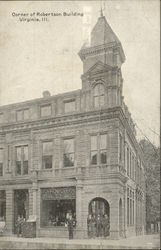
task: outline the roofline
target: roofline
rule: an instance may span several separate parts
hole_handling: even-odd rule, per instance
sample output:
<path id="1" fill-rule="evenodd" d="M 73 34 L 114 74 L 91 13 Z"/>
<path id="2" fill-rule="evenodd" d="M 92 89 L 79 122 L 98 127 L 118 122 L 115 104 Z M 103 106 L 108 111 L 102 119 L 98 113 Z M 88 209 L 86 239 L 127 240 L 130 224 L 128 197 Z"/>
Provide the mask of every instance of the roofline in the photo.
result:
<path id="1" fill-rule="evenodd" d="M 55 95 L 52 95 L 48 97 L 35 98 L 33 99 L 20 102 L 12 103 L 4 105 L 0 105 L 0 111 L 4 109 L 12 107 L 12 108 L 15 107 L 16 107 L 21 104 L 21 105 L 30 104 L 38 103 L 42 101 L 45 101 L 43 102 L 50 100 L 55 99 L 53 98 L 58 98 L 62 96 L 66 97 L 66 96 L 71 94 L 80 93 L 81 91 L 81 89 L 76 89 L 78 90 L 68 91 L 70 92 L 59 93 Z"/>

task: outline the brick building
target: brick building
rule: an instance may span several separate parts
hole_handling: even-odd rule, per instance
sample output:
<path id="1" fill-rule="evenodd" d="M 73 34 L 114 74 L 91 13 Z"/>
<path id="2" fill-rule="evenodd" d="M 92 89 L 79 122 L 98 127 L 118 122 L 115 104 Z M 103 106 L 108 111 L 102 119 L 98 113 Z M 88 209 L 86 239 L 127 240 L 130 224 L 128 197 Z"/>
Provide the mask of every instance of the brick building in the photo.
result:
<path id="1" fill-rule="evenodd" d="M 121 65 L 126 60 L 121 43 L 108 24 L 105 17 L 101 14 L 91 33 L 91 42 L 90 46 L 83 45 L 79 53 L 81 59 L 83 63 L 82 88 L 68 93 L 51 96 L 49 92 L 45 91 L 42 98 L 24 102 L 0 107 L 0 217 L 6 220 L 7 234 L 15 233 L 15 222 L 19 214 L 23 215 L 26 219 L 31 215 L 36 215 L 37 231 L 37 236 L 64 237 L 68 235 L 65 225 L 66 215 L 70 210 L 77 221 L 75 232 L 76 238 L 87 237 L 87 218 L 89 213 L 100 214 L 108 214 L 110 221 L 110 235 L 111 239 L 144 233 L 145 217 L 145 179 L 142 153 L 137 142 L 135 127 L 129 111 L 124 102 L 122 91 L 123 81 L 121 71 Z"/>

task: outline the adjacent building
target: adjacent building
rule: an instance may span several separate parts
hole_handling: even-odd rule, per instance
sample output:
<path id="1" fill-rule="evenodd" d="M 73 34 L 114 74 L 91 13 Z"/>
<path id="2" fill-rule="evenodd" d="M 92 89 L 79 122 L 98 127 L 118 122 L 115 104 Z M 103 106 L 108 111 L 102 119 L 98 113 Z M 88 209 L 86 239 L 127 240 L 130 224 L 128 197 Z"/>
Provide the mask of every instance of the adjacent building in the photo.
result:
<path id="1" fill-rule="evenodd" d="M 71 212 L 76 219 L 75 238 L 87 238 L 87 218 L 89 214 L 108 214 L 110 221 L 110 239 L 116 239 L 144 233 L 145 223 L 145 179 L 142 152 L 137 142 L 135 126 L 124 100 L 122 92 L 123 82 L 121 67 L 125 60 L 125 56 L 121 43 L 107 22 L 105 17 L 101 14 L 91 33 L 91 46 L 84 44 L 79 53 L 80 58 L 83 64 L 82 89 L 52 96 L 48 91 L 44 92 L 42 98 L 15 104 L 0 106 L 0 217 L 6 221 L 7 234 L 15 234 L 15 225 L 18 215 L 22 215 L 27 219 L 33 214 L 36 218 L 36 236 L 67 237 L 68 233 L 65 224 L 67 214 Z"/>

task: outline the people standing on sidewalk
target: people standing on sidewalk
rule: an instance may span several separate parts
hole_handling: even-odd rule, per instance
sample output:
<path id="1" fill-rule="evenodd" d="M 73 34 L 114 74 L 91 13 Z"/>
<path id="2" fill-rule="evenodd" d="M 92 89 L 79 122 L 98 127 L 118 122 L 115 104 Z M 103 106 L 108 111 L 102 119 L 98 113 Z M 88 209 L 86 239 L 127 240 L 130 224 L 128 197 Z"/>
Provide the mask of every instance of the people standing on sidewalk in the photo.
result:
<path id="1" fill-rule="evenodd" d="M 102 235 L 102 220 L 100 214 L 98 214 L 96 221 L 96 233 L 97 237 L 101 237 Z"/>
<path id="2" fill-rule="evenodd" d="M 103 236 L 106 237 L 109 235 L 109 225 L 110 227 L 109 223 L 109 219 L 107 214 L 105 214 L 102 221 L 103 232 Z"/>
<path id="3" fill-rule="evenodd" d="M 73 232 L 74 228 L 73 227 L 75 223 L 72 217 L 72 213 L 71 215 L 70 213 L 67 221 L 67 225 L 69 234 L 69 239 L 73 239 Z"/>

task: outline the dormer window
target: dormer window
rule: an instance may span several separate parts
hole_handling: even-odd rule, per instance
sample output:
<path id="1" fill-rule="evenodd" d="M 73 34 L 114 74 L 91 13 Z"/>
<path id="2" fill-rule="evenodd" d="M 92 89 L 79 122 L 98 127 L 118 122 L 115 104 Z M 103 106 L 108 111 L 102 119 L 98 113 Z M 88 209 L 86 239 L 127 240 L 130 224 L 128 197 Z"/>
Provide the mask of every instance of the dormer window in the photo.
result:
<path id="1" fill-rule="evenodd" d="M 104 106 L 104 85 L 102 84 L 97 84 L 94 88 L 94 107 L 98 108 L 99 107 Z"/>
<path id="2" fill-rule="evenodd" d="M 51 104 L 48 104 L 41 106 L 40 110 L 41 108 L 40 113 L 41 117 L 51 116 Z"/>
<path id="3" fill-rule="evenodd" d="M 75 100 L 67 100 L 69 101 L 65 101 L 64 104 L 64 109 L 65 113 L 72 112 L 74 112 L 76 109 Z"/>

